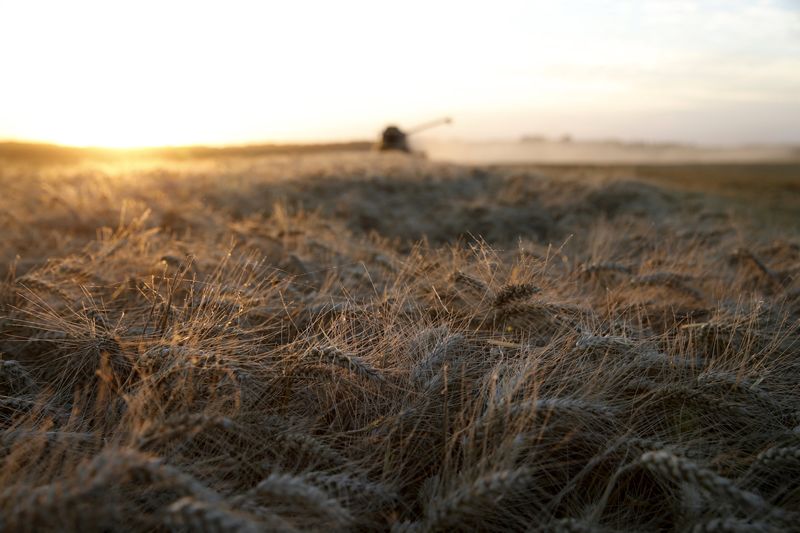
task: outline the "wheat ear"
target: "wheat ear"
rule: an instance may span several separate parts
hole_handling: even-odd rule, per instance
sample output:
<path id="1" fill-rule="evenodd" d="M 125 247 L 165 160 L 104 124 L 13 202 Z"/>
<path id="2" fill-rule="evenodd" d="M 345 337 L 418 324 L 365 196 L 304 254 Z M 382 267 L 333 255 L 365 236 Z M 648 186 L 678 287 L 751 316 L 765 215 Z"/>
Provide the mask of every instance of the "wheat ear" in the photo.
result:
<path id="1" fill-rule="evenodd" d="M 782 514 L 779 510 L 771 506 L 759 495 L 739 488 L 731 480 L 666 451 L 661 450 L 646 452 L 642 454 L 638 462 L 647 469 L 656 472 L 677 482 L 699 487 L 707 495 L 734 503 L 748 509 L 762 513 L 771 514 Z"/>
<path id="2" fill-rule="evenodd" d="M 589 275 L 596 274 L 602 272 L 616 272 L 626 274 L 631 274 L 633 269 L 619 263 L 607 262 L 602 263 L 595 263 L 584 265 L 581 269 L 581 273 Z"/>
<path id="3" fill-rule="evenodd" d="M 476 293 L 482 295 L 489 291 L 485 283 L 480 280 L 461 271 L 457 271 L 453 276 L 453 281 L 457 284 L 464 286 Z"/>
<path id="4" fill-rule="evenodd" d="M 429 378 L 431 374 L 435 373 L 446 361 L 464 347 L 465 340 L 462 334 L 455 334 L 441 340 L 426 357 L 422 359 L 413 366 L 410 375 L 410 379 L 414 382 L 418 382 L 424 378 Z"/>
<path id="5" fill-rule="evenodd" d="M 691 533 L 777 533 L 783 530 L 761 521 L 749 521 L 728 517 L 726 518 L 716 518 L 694 524 L 691 529 Z"/>
<path id="6" fill-rule="evenodd" d="M 310 350 L 307 357 L 325 363 L 340 367 L 370 380 L 384 383 L 385 379 L 381 372 L 359 357 L 347 354 L 335 347 L 327 347 L 321 348 L 317 347 Z"/>
<path id="7" fill-rule="evenodd" d="M 392 491 L 382 484 L 352 476 L 344 473 L 338 474 L 326 474 L 318 472 L 315 472 L 302 475 L 304 480 L 333 493 L 356 494 L 365 495 L 383 502 L 390 502 L 398 500 L 398 496 Z"/>
<path id="8" fill-rule="evenodd" d="M 36 388 L 35 382 L 29 372 L 18 361 L 12 360 L 0 360 L 0 393 L 6 394 L 10 396 L 17 396 L 27 394 L 33 392 Z M 7 392 L 2 389 L 4 385 L 9 389 Z"/>
<path id="9" fill-rule="evenodd" d="M 257 533 L 264 530 L 261 525 L 220 505 L 201 501 L 191 497 L 184 497 L 171 504 L 167 509 L 165 520 L 166 525 L 171 526 L 185 527 L 192 531 L 208 533 Z"/>
<path id="10" fill-rule="evenodd" d="M 606 530 L 594 524 L 584 520 L 572 518 L 566 518 L 554 521 L 547 524 L 539 530 L 545 533 L 604 533 Z"/>
<path id="11" fill-rule="evenodd" d="M 505 285 L 498 290 L 493 300 L 492 305 L 495 307 L 501 307 L 510 303 L 524 301 L 534 294 L 541 292 L 541 289 L 529 283 L 519 283 L 515 284 L 509 284 Z"/>
<path id="12" fill-rule="evenodd" d="M 481 477 L 467 485 L 459 487 L 431 505 L 427 510 L 424 531 L 452 530 L 466 527 L 465 521 L 470 517 L 477 516 L 486 512 L 487 508 L 499 508 L 503 499 L 512 496 L 517 496 L 521 493 L 531 484 L 533 476 L 529 468 L 496 472 Z"/>
<path id="13" fill-rule="evenodd" d="M 273 473 L 254 487 L 249 493 L 253 497 L 269 496 L 274 498 L 298 502 L 299 509 L 314 509 L 322 515 L 327 517 L 340 526 L 345 526 L 352 522 L 352 515 L 338 501 L 330 497 L 327 493 L 300 477 L 288 474 Z"/>

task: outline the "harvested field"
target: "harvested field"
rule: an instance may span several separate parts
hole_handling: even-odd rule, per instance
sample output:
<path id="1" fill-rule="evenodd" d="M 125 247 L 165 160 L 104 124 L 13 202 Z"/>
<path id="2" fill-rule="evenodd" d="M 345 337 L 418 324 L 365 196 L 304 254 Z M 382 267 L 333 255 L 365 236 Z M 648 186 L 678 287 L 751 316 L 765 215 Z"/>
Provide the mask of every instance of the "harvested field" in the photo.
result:
<path id="1" fill-rule="evenodd" d="M 453 531 L 781 531 L 798 527 L 800 512 L 800 165 L 458 166 L 401 155 L 345 152 L 312 154 L 63 162 L 7 160 L 0 167 L 0 354 L 0 531 Z"/>

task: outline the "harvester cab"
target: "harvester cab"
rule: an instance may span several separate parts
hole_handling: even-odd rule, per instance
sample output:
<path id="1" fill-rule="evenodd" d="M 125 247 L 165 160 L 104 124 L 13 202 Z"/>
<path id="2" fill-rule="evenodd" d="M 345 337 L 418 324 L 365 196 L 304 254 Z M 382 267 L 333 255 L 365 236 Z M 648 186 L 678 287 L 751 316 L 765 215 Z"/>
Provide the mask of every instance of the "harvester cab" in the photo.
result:
<path id="1" fill-rule="evenodd" d="M 406 132 L 394 125 L 388 126 L 384 129 L 377 145 L 378 150 L 383 151 L 398 151 L 412 153 L 407 139 L 412 135 L 420 132 L 440 125 L 452 123 L 452 119 L 448 117 L 444 118 L 422 124 Z"/>

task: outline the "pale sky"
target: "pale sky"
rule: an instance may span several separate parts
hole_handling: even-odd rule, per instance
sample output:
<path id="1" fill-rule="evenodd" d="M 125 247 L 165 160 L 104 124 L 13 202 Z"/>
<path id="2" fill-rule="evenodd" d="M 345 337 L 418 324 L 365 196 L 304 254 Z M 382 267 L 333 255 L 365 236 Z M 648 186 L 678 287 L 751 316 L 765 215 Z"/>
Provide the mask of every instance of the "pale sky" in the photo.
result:
<path id="1" fill-rule="evenodd" d="M 571 135 L 576 137 L 682 141 L 706 143 L 800 142 L 800 0 L 524 1 L 501 0 L 307 1 L 132 1 L 0 0 L 0 139 L 26 139 L 81 145 L 126 146 L 341 140 L 373 137 L 388 121 L 407 126 L 448 114 L 455 123 L 429 135 L 466 139 L 515 139 L 524 134 Z"/>

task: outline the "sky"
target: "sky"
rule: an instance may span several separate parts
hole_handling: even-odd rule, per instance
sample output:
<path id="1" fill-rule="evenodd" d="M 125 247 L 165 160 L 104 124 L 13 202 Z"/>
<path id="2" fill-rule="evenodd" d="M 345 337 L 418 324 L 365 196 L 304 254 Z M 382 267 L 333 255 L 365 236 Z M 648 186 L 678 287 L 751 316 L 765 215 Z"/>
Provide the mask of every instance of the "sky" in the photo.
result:
<path id="1" fill-rule="evenodd" d="M 371 138 L 388 122 L 407 127 L 448 114 L 455 122 L 428 135 L 468 140 L 516 139 L 525 134 L 715 144 L 766 143 L 800 143 L 800 0 L 589 0 L 537 1 L 495 0 L 313 1 L 126 1 L 0 0 L 0 138 L 99 146 L 139 146 L 343 140 Z"/>

